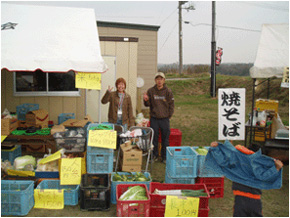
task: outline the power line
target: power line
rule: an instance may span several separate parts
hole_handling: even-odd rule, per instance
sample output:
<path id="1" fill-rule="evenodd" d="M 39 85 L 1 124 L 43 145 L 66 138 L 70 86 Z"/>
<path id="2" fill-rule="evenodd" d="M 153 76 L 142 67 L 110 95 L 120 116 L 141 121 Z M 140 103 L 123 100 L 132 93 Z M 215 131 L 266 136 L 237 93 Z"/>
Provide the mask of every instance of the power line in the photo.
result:
<path id="1" fill-rule="evenodd" d="M 160 26 L 170 17 L 176 12 L 177 8 L 175 8 L 173 12 L 160 23 Z"/>
<path id="2" fill-rule="evenodd" d="M 163 44 L 160 49 L 159 52 L 160 54 L 161 51 L 168 39 L 171 35 L 175 28 L 178 23 L 179 22 L 176 22 L 172 30 L 171 31 Z"/>
<path id="3" fill-rule="evenodd" d="M 216 25 L 216 27 L 228 29 L 242 30 L 247 31 L 257 32 L 261 32 L 261 30 L 248 29 L 244 28 L 234 27 L 228 26 Z M 204 23 L 192 24 L 191 22 L 187 21 L 184 22 L 187 24 L 189 24 L 194 27 L 199 26 L 212 26 L 212 24 Z"/>

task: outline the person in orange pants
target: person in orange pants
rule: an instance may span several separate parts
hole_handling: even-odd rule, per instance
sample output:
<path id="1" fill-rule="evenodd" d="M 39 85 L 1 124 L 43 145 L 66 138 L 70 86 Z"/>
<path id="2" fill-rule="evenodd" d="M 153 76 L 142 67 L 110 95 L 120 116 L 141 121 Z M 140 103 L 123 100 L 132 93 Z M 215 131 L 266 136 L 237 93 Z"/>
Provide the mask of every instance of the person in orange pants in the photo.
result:
<path id="1" fill-rule="evenodd" d="M 261 217 L 263 216 L 262 211 L 262 207 L 261 196 L 262 192 L 261 189 L 251 187 L 235 182 L 232 183 L 232 188 L 235 199 L 233 210 L 233 216 L 236 217 Z M 239 145 L 238 145 L 234 147 L 241 152 L 248 155 L 254 154 L 254 152 L 243 146 Z M 283 167 L 283 163 L 279 160 L 274 159 L 274 161 L 277 171 L 278 171 Z M 216 147 L 218 146 L 218 142 L 212 142 L 210 147 Z"/>

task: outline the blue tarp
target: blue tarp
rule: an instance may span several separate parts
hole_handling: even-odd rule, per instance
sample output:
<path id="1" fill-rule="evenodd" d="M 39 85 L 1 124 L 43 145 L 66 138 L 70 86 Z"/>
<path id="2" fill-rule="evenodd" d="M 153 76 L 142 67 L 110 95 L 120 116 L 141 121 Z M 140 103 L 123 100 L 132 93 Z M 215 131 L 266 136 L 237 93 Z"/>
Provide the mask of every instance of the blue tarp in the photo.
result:
<path id="1" fill-rule="evenodd" d="M 206 157 L 205 164 L 213 169 L 213 170 L 222 174 L 229 179 L 235 182 L 255 188 L 262 189 L 277 189 L 281 188 L 282 184 L 282 169 L 278 171 L 275 166 L 273 158 L 263 155 L 260 150 L 253 154 L 249 155 L 243 153 L 238 151 L 227 139 L 224 144 L 220 143 L 217 147 L 211 147 Z"/>

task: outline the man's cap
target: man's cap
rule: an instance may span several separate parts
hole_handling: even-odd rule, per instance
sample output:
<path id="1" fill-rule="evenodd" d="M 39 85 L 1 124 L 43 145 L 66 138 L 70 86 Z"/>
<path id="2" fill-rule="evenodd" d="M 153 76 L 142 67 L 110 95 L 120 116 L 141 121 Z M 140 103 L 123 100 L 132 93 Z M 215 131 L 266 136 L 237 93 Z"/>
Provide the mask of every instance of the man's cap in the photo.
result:
<path id="1" fill-rule="evenodd" d="M 163 72 L 159 72 L 155 74 L 155 78 L 159 76 L 165 79 L 165 76 Z"/>

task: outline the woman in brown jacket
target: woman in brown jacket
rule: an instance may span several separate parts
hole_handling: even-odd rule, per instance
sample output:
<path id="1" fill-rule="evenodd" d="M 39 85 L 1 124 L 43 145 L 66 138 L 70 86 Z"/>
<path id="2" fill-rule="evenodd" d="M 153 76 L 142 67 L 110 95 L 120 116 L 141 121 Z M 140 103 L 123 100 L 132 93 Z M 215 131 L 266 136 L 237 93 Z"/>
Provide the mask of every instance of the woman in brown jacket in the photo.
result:
<path id="1" fill-rule="evenodd" d="M 134 120 L 132 104 L 130 95 L 125 92 L 126 87 L 126 83 L 125 79 L 119 77 L 116 81 L 115 86 L 116 84 L 117 91 L 112 92 L 113 87 L 109 88 L 111 87 L 109 86 L 101 101 L 103 105 L 109 102 L 110 102 L 108 115 L 108 119 L 110 123 L 118 124 L 123 126 L 125 131 L 130 127 L 135 125 L 135 121 Z"/>

